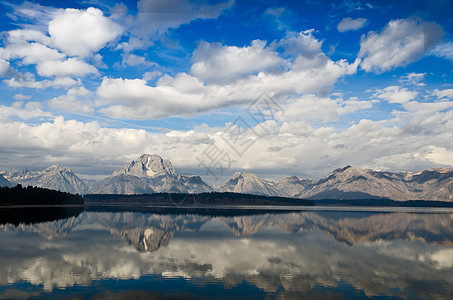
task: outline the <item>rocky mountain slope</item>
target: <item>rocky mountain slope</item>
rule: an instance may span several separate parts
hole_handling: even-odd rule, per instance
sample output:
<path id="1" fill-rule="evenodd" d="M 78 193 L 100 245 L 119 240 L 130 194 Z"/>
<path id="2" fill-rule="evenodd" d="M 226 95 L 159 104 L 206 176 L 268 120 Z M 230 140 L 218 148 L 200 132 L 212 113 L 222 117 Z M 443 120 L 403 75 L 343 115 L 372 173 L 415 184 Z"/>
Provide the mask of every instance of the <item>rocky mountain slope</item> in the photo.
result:
<path id="1" fill-rule="evenodd" d="M 209 192 L 213 189 L 208 185 L 198 176 L 180 176 L 173 167 L 170 161 L 162 159 L 159 155 L 154 155 L 144 154 L 137 159 L 133 161 L 127 166 L 116 171 L 110 176 L 92 186 L 88 192 L 92 194 L 136 194 L 162 192 L 185 193 L 192 193 Z"/>
<path id="2" fill-rule="evenodd" d="M 300 198 L 321 199 L 351 199 L 386 198 L 399 201 L 412 200 L 430 200 L 453 201 L 453 169 L 434 169 L 416 173 L 397 173 L 373 171 L 368 169 L 364 170 L 349 166 L 335 170 L 319 180 L 307 185 L 305 189 L 295 196 Z"/>
<path id="3" fill-rule="evenodd" d="M 62 167 L 58 165 L 53 165 L 40 172 L 32 172 L 28 170 L 24 170 L 16 172 L 8 172 L 4 171 L 0 172 L 8 181 L 14 184 L 20 184 L 24 186 L 35 186 L 67 192 L 72 193 L 77 193 L 81 194 L 85 193 L 88 189 L 86 185 L 71 169 Z"/>
<path id="4" fill-rule="evenodd" d="M 283 193 L 274 188 L 271 182 L 264 180 L 249 172 L 236 172 L 220 187 L 219 192 L 227 192 L 244 193 L 260 195 L 277 196 Z"/>
<path id="5" fill-rule="evenodd" d="M 386 198 L 399 201 L 416 200 L 426 200 L 453 201 L 453 169 L 433 169 L 415 173 L 405 172 L 397 173 L 376 171 L 368 169 L 363 170 L 350 166 L 334 170 L 319 180 L 301 179 L 295 176 L 287 176 L 274 183 L 260 178 L 248 172 L 237 172 L 222 185 L 220 191 L 255 194 L 272 196 L 276 195 L 313 199 L 377 199 Z"/>
<path id="6" fill-rule="evenodd" d="M 335 170 L 318 180 L 302 179 L 295 176 L 287 176 L 275 182 L 265 180 L 249 172 L 236 172 L 219 188 L 219 192 L 228 192 L 245 193 L 261 195 L 315 199 L 377 199 L 386 198 L 399 201 L 414 200 L 426 200 L 453 201 L 453 168 L 447 169 L 438 168 L 414 173 L 408 172 L 401 172 L 397 173 L 377 171 L 346 166 Z M 13 186 L 17 184 L 36 186 L 74 193 L 84 194 L 88 193 L 97 194 L 135 194 L 164 192 L 183 193 L 195 193 L 210 192 L 214 190 L 198 176 L 179 175 L 170 162 L 157 155 L 144 154 L 123 168 L 117 170 L 107 177 L 89 186 L 86 181 L 79 179 L 70 169 L 55 165 L 40 172 L 34 172 L 27 170 L 15 172 L 0 171 L 0 186 L 9 184 Z"/>
<path id="7" fill-rule="evenodd" d="M 306 190 L 307 186 L 311 185 L 314 181 L 311 179 L 301 179 L 296 176 L 287 176 L 274 183 L 273 187 L 279 191 L 280 191 L 281 195 L 287 195 L 292 197 L 296 197 L 298 195 L 302 193 Z"/>
<path id="8" fill-rule="evenodd" d="M 3 175 L 0 175 L 0 187 L 10 187 L 14 185 L 8 181 Z"/>

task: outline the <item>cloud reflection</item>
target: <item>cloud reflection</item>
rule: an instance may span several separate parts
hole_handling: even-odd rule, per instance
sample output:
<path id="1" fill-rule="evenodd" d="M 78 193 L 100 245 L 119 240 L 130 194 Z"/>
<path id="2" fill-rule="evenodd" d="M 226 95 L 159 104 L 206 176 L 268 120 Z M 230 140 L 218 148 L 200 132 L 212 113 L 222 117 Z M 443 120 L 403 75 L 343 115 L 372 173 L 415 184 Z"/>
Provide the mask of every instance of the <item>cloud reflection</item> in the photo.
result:
<path id="1" fill-rule="evenodd" d="M 206 283 L 214 282 L 233 287 L 245 281 L 268 293 L 291 297 L 295 295 L 311 295 L 320 286 L 335 289 L 345 282 L 368 296 L 386 295 L 391 297 L 404 296 L 407 292 L 426 293 L 434 297 L 453 293 L 453 234 L 452 214 L 360 213 L 347 213 L 305 212 L 227 217 L 214 217 L 199 215 L 166 215 L 124 212 L 114 213 L 84 212 L 76 218 L 30 225 L 1 225 L 0 272 L 0 285 L 4 286 L 24 281 L 40 287 L 46 292 L 77 285 L 87 287 L 105 279 L 127 280 L 131 279 L 140 280 L 147 275 L 158 275 L 164 278 L 183 278 L 191 282 Z"/>

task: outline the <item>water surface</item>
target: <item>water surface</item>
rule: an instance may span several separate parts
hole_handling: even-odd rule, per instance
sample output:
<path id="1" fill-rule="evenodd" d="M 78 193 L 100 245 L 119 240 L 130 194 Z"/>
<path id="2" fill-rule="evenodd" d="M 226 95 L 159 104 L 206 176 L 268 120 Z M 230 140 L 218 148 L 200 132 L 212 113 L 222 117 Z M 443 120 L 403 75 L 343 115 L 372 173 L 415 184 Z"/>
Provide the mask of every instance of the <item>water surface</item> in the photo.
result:
<path id="1" fill-rule="evenodd" d="M 192 298 L 349 298 L 450 298 L 453 293 L 453 213 L 434 213 L 323 211 L 267 212 L 252 213 L 237 212 L 209 214 L 124 211 L 84 211 L 80 208 L 67 211 L 30 210 L 26 213 L 0 211 L 0 273 L 0 298 L 52 298 L 81 296 L 88 298 Z M 25 221 L 20 221 L 20 214 L 28 216 Z"/>

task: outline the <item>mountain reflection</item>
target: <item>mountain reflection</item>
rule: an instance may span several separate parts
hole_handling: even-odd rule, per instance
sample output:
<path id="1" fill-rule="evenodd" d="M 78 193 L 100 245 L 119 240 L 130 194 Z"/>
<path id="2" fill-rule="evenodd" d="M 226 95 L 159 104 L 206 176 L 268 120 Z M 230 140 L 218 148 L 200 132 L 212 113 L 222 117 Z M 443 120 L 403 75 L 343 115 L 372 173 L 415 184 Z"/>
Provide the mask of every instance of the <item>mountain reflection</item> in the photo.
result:
<path id="1" fill-rule="evenodd" d="M 92 286 L 93 282 L 107 279 L 126 280 L 130 279 L 141 280 L 149 275 L 157 275 L 163 278 L 181 278 L 201 284 L 216 283 L 234 287 L 246 282 L 270 295 L 288 297 L 313 296 L 321 287 L 332 290 L 345 283 L 356 293 L 375 296 L 401 297 L 409 292 L 432 297 L 441 297 L 453 293 L 453 214 L 389 213 L 300 212 L 233 216 L 214 216 L 191 214 L 163 214 L 132 212 L 85 212 L 67 218 L 34 224 L 0 224 L 0 286 L 24 282 L 43 287 L 44 292 L 74 286 Z"/>

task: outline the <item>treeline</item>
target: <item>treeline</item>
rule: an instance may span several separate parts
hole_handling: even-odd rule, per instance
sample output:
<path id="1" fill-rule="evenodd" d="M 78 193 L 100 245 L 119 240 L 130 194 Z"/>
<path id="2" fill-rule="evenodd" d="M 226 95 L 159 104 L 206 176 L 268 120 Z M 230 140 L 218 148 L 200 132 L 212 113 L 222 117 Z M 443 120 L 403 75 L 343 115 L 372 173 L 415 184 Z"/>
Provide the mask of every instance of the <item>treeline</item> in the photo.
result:
<path id="1" fill-rule="evenodd" d="M 7 187 L 0 187 L 0 206 L 19 205 L 84 205 L 84 199 L 80 195 L 76 194 L 76 195 L 64 192 L 37 187 L 27 186 L 29 187 L 23 187 L 19 184 L 13 188 Z"/>
<path id="2" fill-rule="evenodd" d="M 386 207 L 448 207 L 453 207 L 453 202 L 441 201 L 416 200 L 402 201 L 397 201 L 389 199 L 351 199 L 347 200 L 327 199 L 320 200 L 314 200 L 317 206 L 351 206 Z"/>
<path id="3" fill-rule="evenodd" d="M 209 205 L 274 205 L 297 206 L 313 206 L 315 202 L 310 200 L 281 197 L 262 196 L 249 194 L 212 192 L 210 193 L 190 194 L 176 193 L 165 193 L 147 194 L 135 195 L 103 194 L 91 194 L 83 196 L 86 204 L 118 204 L 153 205 L 174 205 L 178 206 Z"/>

